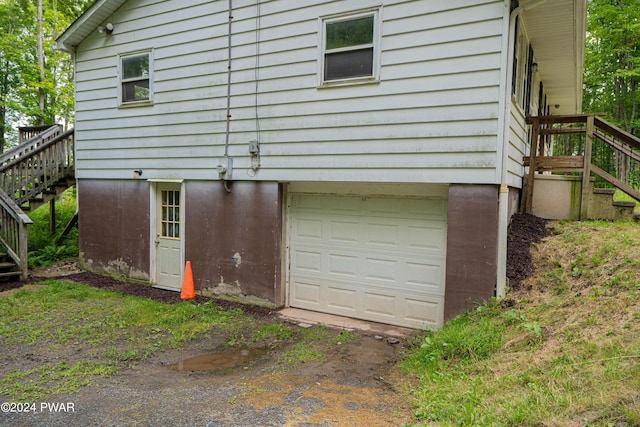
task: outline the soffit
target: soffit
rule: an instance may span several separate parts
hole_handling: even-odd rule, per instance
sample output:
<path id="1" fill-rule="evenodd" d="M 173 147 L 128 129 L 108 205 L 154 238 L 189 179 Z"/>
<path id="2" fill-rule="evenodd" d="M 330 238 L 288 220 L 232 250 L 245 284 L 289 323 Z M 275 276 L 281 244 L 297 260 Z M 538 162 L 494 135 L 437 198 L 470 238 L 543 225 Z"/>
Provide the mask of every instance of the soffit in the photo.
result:
<path id="1" fill-rule="evenodd" d="M 584 59 L 585 31 L 587 0 L 549 0 L 527 10 L 525 2 L 525 11 L 520 15 L 534 52 L 534 59 L 537 63 L 541 79 L 543 83 L 552 114 L 570 114 L 581 113 L 582 105 L 582 88 Z"/>

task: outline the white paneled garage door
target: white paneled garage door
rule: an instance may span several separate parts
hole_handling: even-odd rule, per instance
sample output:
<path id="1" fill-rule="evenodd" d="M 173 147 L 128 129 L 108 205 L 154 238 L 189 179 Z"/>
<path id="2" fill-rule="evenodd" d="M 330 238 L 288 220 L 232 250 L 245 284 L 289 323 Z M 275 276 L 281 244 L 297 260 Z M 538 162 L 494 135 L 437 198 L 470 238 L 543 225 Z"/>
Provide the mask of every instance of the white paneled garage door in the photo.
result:
<path id="1" fill-rule="evenodd" d="M 443 325 L 446 237 L 446 198 L 420 198 L 377 196 L 345 196 L 293 193 L 291 197 L 290 213 L 289 306 L 397 325 L 421 328 L 434 328 Z"/>

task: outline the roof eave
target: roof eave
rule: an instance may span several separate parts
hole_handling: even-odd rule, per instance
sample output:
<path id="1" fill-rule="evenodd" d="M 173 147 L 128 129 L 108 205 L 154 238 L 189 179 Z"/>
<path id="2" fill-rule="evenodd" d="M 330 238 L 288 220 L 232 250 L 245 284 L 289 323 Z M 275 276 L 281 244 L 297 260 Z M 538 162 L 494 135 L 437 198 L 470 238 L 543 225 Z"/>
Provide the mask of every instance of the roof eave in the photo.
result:
<path id="1" fill-rule="evenodd" d="M 106 17 L 114 13 L 127 0 L 96 0 L 91 6 L 62 33 L 56 40 L 55 49 L 71 52 L 75 52 L 75 48 L 96 28 L 103 22 Z"/>

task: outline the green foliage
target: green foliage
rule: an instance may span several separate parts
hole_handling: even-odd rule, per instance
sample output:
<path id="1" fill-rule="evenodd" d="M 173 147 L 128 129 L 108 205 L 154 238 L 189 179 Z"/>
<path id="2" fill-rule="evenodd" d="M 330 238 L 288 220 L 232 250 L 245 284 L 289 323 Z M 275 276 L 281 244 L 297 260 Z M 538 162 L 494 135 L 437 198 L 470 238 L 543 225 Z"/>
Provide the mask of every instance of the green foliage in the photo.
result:
<path id="1" fill-rule="evenodd" d="M 73 118 L 73 73 L 71 55 L 54 50 L 55 40 L 86 8 L 93 0 L 73 1 L 69 0 L 43 1 L 43 30 L 44 70 L 39 70 L 37 56 L 37 2 L 22 0 L 0 0 L 0 71 L 0 151 L 16 142 L 16 136 L 12 129 L 12 125 L 25 120 L 30 124 L 51 124 L 63 121 L 69 123 Z M 39 92 L 44 92 L 44 111 L 39 106 Z"/>
<path id="2" fill-rule="evenodd" d="M 640 11 L 635 0 L 590 0 L 587 21 L 587 40 L 585 54 L 584 89 L 584 111 L 605 112 L 608 120 L 613 122 L 629 132 L 640 131 L 636 108 L 639 98 L 640 66 L 640 46 L 637 42 L 637 34 L 640 29 Z"/>
<path id="3" fill-rule="evenodd" d="M 374 20 L 373 15 L 359 18 L 326 23 L 326 50 L 369 44 L 373 42 L 373 28 Z"/>
<path id="4" fill-rule="evenodd" d="M 58 238 L 75 213 L 76 211 L 76 196 L 75 187 L 66 191 L 63 195 L 61 199 L 56 201 L 56 229 L 57 233 L 53 235 L 50 234 L 49 220 L 49 205 L 42 206 L 28 215 L 34 223 L 28 227 L 29 263 L 29 267 L 42 266 L 47 266 L 64 259 L 77 256 L 78 254 L 78 232 L 75 226 L 62 242 L 58 246 L 56 242 Z"/>
<path id="5" fill-rule="evenodd" d="M 640 28 L 640 9 L 636 0 L 589 0 L 588 7 L 583 86 L 583 111 L 607 114 L 605 119 L 630 133 L 640 137 L 640 119 L 638 105 L 640 101 L 640 45 L 637 41 L 637 35 Z M 632 161 L 606 144 L 597 143 L 593 146 L 592 163 L 636 189 L 640 186 L 638 162 Z M 596 187 L 610 188 L 611 184 L 596 176 Z M 557 152 L 560 145 L 554 144 L 555 155 L 569 154 L 565 146 L 564 153 Z M 574 151 L 584 145 L 576 139 L 572 145 Z"/>

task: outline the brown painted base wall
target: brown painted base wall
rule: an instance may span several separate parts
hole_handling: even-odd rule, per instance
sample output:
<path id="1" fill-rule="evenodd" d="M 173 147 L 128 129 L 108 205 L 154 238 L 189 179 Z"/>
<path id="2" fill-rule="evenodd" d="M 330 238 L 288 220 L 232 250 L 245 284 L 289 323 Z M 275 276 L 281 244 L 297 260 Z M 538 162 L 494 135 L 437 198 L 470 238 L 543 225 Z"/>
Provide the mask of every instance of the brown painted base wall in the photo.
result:
<path id="1" fill-rule="evenodd" d="M 451 185 L 449 189 L 447 259 L 445 298 L 445 321 L 468 309 L 476 306 L 478 301 L 489 299 L 494 295 L 496 280 L 497 236 L 498 214 L 498 186 Z"/>
<path id="2" fill-rule="evenodd" d="M 79 244 L 82 266 L 90 270 L 100 271 L 137 279 L 149 280 L 149 238 L 150 234 L 149 221 L 149 184 L 145 181 L 130 180 L 126 181 L 96 180 L 78 180 L 77 185 L 79 216 Z"/>
<path id="3" fill-rule="evenodd" d="M 282 206 L 281 186 L 276 183 L 235 182 L 231 184 L 231 192 L 227 192 L 220 181 L 186 182 L 184 186 L 185 198 L 185 230 L 184 237 L 185 259 L 191 262 L 195 287 L 200 290 L 246 298 L 253 302 L 266 302 L 279 306 L 284 305 L 284 291 L 281 278 Z M 145 180 L 110 181 L 106 180 L 78 180 L 79 219 L 79 241 L 82 266 L 90 270 L 149 281 L 152 276 L 150 269 L 150 184 Z"/>
<path id="4" fill-rule="evenodd" d="M 285 293 L 282 271 L 283 250 L 282 185 L 274 183 L 233 182 L 229 193 L 219 181 L 185 183 L 185 231 L 184 235 L 185 259 L 191 262 L 196 288 L 203 292 L 229 294 L 253 302 L 269 302 L 277 307 L 285 304 Z M 150 277 L 150 183 L 142 180 L 109 181 L 105 180 L 79 180 L 78 185 L 80 250 L 83 267 L 148 281 Z M 496 278 L 498 203 L 498 186 L 452 185 L 449 189 L 446 286 L 445 293 L 445 321 L 493 296 Z"/>
<path id="5" fill-rule="evenodd" d="M 186 207 L 185 231 L 186 259 L 191 261 L 196 288 L 213 292 L 253 296 L 280 306 L 284 304 L 284 292 L 281 279 L 282 205 L 281 185 L 274 183 L 233 182 L 228 193 L 221 182 L 188 182 L 185 189 Z"/>

